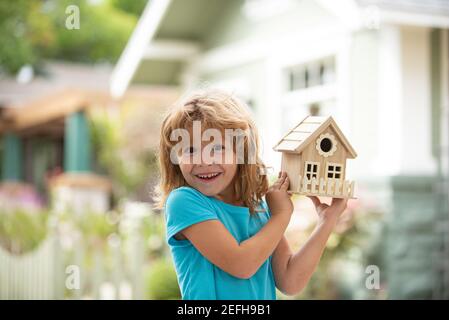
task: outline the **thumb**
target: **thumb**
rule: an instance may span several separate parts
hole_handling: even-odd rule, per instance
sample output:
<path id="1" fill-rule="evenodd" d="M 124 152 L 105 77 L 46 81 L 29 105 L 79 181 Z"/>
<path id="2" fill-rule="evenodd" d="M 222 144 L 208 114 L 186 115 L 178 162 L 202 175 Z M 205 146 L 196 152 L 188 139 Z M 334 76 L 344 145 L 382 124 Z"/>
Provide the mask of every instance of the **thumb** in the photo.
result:
<path id="1" fill-rule="evenodd" d="M 310 198 L 316 208 L 318 208 L 321 204 L 321 203 L 318 197 L 316 196 L 308 196 L 306 197 Z"/>

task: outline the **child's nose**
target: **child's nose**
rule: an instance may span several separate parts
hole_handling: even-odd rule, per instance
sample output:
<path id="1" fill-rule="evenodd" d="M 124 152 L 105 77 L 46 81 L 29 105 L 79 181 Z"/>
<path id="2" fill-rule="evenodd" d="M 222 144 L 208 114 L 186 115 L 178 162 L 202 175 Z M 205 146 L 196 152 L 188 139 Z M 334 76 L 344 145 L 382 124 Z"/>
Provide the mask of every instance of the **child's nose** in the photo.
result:
<path id="1" fill-rule="evenodd" d="M 204 148 L 201 153 L 201 163 L 207 165 L 216 164 L 220 163 L 221 160 L 219 158 L 217 153 L 217 155 L 215 154 L 213 149 L 208 148 Z"/>
<path id="2" fill-rule="evenodd" d="M 216 161 L 213 156 L 213 154 L 211 155 L 210 153 L 206 152 L 201 154 L 201 164 L 207 165 L 211 165 L 215 163 Z"/>

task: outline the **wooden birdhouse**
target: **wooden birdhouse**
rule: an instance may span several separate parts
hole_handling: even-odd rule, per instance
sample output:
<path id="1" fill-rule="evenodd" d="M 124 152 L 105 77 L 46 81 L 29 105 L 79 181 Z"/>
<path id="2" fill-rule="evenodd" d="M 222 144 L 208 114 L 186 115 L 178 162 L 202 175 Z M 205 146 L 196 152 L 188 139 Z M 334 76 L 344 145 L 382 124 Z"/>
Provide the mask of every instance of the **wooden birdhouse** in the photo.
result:
<path id="1" fill-rule="evenodd" d="M 308 195 L 326 196 L 336 198 L 354 198 L 354 181 L 349 181 L 345 179 L 346 169 L 346 160 L 355 158 L 357 154 L 341 131 L 332 117 L 326 117 L 308 116 L 285 135 L 277 144 L 273 149 L 282 153 L 282 171 L 286 172 L 290 181 L 290 191 L 301 194 Z"/>

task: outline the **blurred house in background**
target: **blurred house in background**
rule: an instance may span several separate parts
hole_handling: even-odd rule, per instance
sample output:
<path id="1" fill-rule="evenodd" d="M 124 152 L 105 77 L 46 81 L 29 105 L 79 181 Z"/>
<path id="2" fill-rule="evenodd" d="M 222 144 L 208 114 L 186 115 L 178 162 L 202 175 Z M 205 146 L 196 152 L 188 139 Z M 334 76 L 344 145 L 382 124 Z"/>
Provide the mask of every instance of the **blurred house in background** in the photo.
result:
<path id="1" fill-rule="evenodd" d="M 110 209 L 111 182 L 105 169 L 99 162 L 98 148 L 94 145 L 90 122 L 95 110 L 102 110 L 102 117 L 107 114 L 141 114 L 133 117 L 147 122 L 131 121 L 126 129 L 128 140 L 127 144 L 130 150 L 142 150 L 155 147 L 157 143 L 154 133 L 158 131 L 158 126 L 147 118 L 152 116 L 158 122 L 154 115 L 163 113 L 161 109 L 175 98 L 175 90 L 136 85 L 130 87 L 120 99 L 112 99 L 109 93 L 109 84 L 112 68 L 107 65 L 89 65 L 78 63 L 47 61 L 37 73 L 31 66 L 24 66 L 16 77 L 1 77 L 0 82 L 0 136 L 3 141 L 0 145 L 1 183 L 5 184 L 24 183 L 34 186 L 37 191 L 48 200 L 53 191 L 54 200 L 71 203 L 76 211 L 84 210 L 87 203 L 93 211 L 104 212 Z M 148 201 L 148 189 L 141 191 L 143 199 Z M 149 115 L 144 118 L 143 113 Z"/>
<path id="2" fill-rule="evenodd" d="M 77 189 L 84 190 L 84 200 L 74 196 L 81 207 L 89 202 L 97 211 L 106 211 L 109 206 L 110 181 L 106 178 L 94 173 L 94 163 L 86 109 L 96 106 L 107 106 L 109 99 L 107 83 L 111 71 L 111 67 L 91 67 L 79 64 L 56 62 L 48 62 L 42 74 L 35 75 L 32 66 L 24 66 L 16 77 L 4 78 L 0 81 L 0 103 L 2 104 L 0 122 L 0 133 L 3 139 L 2 162 L 2 182 L 28 183 L 35 186 L 41 195 L 49 196 L 51 183 L 57 189 L 73 195 Z"/>
<path id="3" fill-rule="evenodd" d="M 449 2 L 434 0 L 228 0 L 152 0 L 148 4 L 112 74 L 110 91 L 114 97 L 120 97 L 131 84 L 163 85 L 186 89 L 204 86 L 219 87 L 233 92 L 250 104 L 262 133 L 265 162 L 279 169 L 280 156 L 271 149 L 285 130 L 307 115 L 332 115 L 358 151 L 358 160 L 348 164 L 348 175 L 358 183 L 358 195 L 363 205 L 371 204 L 384 211 L 386 225 L 385 248 L 386 270 L 382 269 L 382 276 L 388 279 L 389 298 L 414 298 L 449 297 L 449 226 L 447 174 L 448 170 L 448 46 Z"/>

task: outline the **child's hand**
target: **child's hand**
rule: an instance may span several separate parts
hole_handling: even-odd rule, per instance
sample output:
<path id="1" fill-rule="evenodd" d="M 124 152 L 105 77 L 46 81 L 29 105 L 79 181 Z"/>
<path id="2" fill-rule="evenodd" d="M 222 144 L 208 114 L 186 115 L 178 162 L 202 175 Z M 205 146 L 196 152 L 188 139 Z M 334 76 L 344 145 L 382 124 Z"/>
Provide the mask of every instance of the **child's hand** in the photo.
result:
<path id="1" fill-rule="evenodd" d="M 319 222 L 323 223 L 324 222 L 328 222 L 336 224 L 338 219 L 347 207 L 347 203 L 348 199 L 333 198 L 330 206 L 326 204 L 321 202 L 317 196 L 308 196 L 314 204 L 319 218 Z"/>
<path id="2" fill-rule="evenodd" d="M 278 180 L 268 189 L 266 196 L 266 200 L 272 214 L 274 215 L 283 214 L 290 217 L 293 211 L 293 204 L 290 198 L 291 194 L 287 191 L 289 186 L 289 180 L 285 172 L 280 172 Z"/>

